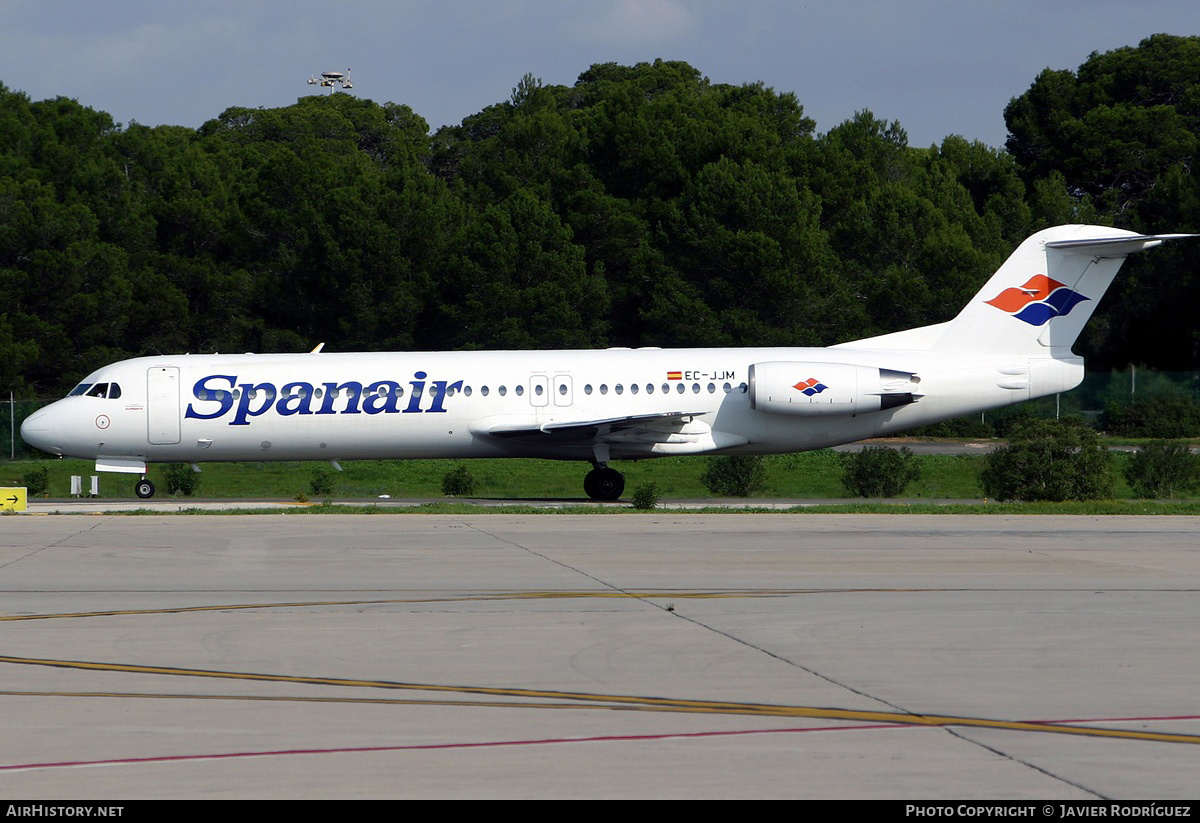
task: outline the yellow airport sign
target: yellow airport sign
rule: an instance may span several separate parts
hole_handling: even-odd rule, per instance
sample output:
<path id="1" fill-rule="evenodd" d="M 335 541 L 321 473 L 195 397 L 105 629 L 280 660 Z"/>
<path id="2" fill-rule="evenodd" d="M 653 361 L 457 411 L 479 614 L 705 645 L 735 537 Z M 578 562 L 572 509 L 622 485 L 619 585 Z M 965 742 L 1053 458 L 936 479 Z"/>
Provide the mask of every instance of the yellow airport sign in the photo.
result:
<path id="1" fill-rule="evenodd" d="M 0 487 L 0 511 L 25 511 L 27 507 L 27 489 L 24 487 Z"/>

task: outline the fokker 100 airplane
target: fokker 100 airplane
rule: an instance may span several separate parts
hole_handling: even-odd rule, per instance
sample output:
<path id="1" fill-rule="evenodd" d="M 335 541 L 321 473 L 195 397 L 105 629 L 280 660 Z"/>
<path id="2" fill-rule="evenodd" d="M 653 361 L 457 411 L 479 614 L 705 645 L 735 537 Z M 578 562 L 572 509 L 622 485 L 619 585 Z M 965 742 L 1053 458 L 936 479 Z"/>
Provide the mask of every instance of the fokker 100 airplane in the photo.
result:
<path id="1" fill-rule="evenodd" d="M 327 460 L 426 458 L 535 457 L 591 462 L 583 489 L 595 500 L 619 499 L 625 479 L 608 461 L 676 455 L 788 453 L 842 444 L 1069 390 L 1082 382 L 1083 362 L 1070 349 L 1127 255 L 1185 235 L 1140 235 L 1113 228 L 1073 225 L 1047 229 L 1027 238 L 958 315 L 947 322 L 822 348 L 732 348 L 353 353 L 202 355 L 141 357 L 105 366 L 85 378 L 69 395 L 26 418 L 20 430 L 25 441 L 52 454 L 96 459 L 96 470 L 137 474 L 136 495 L 145 498 L 154 494 L 147 463 L 218 461 Z"/>

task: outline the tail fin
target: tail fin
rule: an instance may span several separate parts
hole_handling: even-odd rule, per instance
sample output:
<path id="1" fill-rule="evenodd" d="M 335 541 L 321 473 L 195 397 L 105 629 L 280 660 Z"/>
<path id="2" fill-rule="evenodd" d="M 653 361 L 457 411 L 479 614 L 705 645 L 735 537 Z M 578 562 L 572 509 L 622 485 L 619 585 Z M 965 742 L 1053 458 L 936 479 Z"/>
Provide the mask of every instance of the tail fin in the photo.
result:
<path id="1" fill-rule="evenodd" d="M 1185 234 L 1147 235 L 1102 226 L 1066 225 L 1043 230 L 1026 239 L 954 319 L 946 323 L 847 344 L 852 347 L 934 349 L 957 351 L 982 351 L 1042 357 L 1067 357 L 1074 343 L 1127 256 L 1170 239 L 1194 236 Z"/>

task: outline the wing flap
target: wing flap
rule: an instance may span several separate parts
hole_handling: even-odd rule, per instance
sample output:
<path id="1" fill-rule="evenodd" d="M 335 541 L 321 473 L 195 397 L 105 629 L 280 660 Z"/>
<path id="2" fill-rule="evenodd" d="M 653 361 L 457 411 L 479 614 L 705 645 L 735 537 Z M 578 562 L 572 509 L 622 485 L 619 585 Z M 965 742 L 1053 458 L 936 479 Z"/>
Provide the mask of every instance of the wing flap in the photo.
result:
<path id="1" fill-rule="evenodd" d="M 486 433 L 493 436 L 505 438 L 518 438 L 548 436 L 561 442 L 591 442 L 616 432 L 625 432 L 630 429 L 653 428 L 655 424 L 682 425 L 705 413 L 690 411 L 675 411 L 671 412 L 643 414 L 592 420 L 551 422 L 540 424 L 519 423 L 515 424 L 503 424 L 487 428 Z"/>

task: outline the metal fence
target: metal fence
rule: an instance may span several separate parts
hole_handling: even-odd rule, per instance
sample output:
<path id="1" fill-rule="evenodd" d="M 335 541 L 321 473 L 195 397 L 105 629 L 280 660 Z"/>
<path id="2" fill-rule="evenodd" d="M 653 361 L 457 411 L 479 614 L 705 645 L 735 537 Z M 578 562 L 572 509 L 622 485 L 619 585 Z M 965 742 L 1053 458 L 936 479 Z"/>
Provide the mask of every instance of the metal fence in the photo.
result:
<path id="1" fill-rule="evenodd" d="M 10 396 L 3 402 L 3 412 L 0 416 L 0 446 L 3 450 L 0 454 L 10 459 L 25 459 L 43 454 L 25 443 L 20 436 L 20 426 L 24 419 L 40 408 L 50 403 L 53 399 L 31 400 L 19 400 Z"/>

